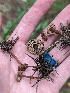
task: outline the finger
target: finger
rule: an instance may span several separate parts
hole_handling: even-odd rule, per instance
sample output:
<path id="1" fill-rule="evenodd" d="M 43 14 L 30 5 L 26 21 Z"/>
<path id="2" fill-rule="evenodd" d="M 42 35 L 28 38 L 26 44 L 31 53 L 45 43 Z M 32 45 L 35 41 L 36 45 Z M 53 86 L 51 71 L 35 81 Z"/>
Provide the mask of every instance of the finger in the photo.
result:
<path id="1" fill-rule="evenodd" d="M 9 84 L 10 80 L 10 63 L 8 57 L 8 55 L 4 54 L 5 53 L 0 50 L 0 92 L 3 93 L 9 93 L 10 89 L 10 82 Z"/>
<path id="2" fill-rule="evenodd" d="M 24 16 L 21 20 L 20 22 L 14 31 L 13 36 L 15 32 L 16 33 L 17 31 L 17 34 L 22 41 L 26 42 L 30 36 L 32 32 L 35 28 L 42 17 L 49 9 L 51 6 L 55 1 L 56 0 L 50 0 L 52 1 L 48 0 L 37 0 L 31 8 Z"/>
<path id="3" fill-rule="evenodd" d="M 3 54 L 1 50 L 0 52 L 0 92 L 3 93 L 9 93 L 9 88 L 10 90 L 9 85 L 10 87 L 9 82 L 9 74 L 10 76 L 9 69 L 9 61 L 4 53 Z M 0 11 L 0 31 L 2 27 L 2 15 Z"/>
<path id="4" fill-rule="evenodd" d="M 61 63 L 70 54 L 70 46 L 66 47 L 65 49 L 62 50 L 62 47 L 60 51 L 60 47 L 61 45 L 59 44 L 48 53 L 52 56 L 53 55 L 53 57 L 58 63 Z M 62 50 L 62 51 L 61 50 Z"/>
<path id="5" fill-rule="evenodd" d="M 59 74 L 60 75 L 55 76 L 54 79 L 54 83 L 50 82 L 46 83 L 46 84 L 47 88 L 46 86 L 47 90 L 48 90 L 49 87 L 49 90 L 53 91 L 48 93 L 60 93 L 58 92 L 67 80 L 70 76 L 70 56 L 69 56 L 65 59 L 67 60 L 64 60 L 62 64 L 56 69 Z"/>
<path id="6" fill-rule="evenodd" d="M 50 53 L 48 54 L 53 55 L 53 57 L 58 63 L 61 63 L 70 54 L 70 46 L 66 47 L 65 49 L 63 49 L 63 51 L 59 50 L 61 44 L 60 43 L 57 46 L 50 51 Z M 68 9 L 70 8 L 70 5 L 67 6 L 56 18 L 52 23 L 54 22 L 56 22 L 60 24 L 60 23 L 63 23 L 64 25 L 67 25 L 67 20 L 70 23 L 70 20 L 69 17 L 70 17 L 70 14 L 69 14 L 70 13 Z M 57 36 L 56 37 L 55 36 L 53 36 L 53 39 L 51 39 L 51 40 L 49 39 L 50 41 L 49 41 L 49 44 L 50 44 L 50 42 L 52 43 L 52 41 L 51 40 L 53 40 L 54 41 L 57 38 Z M 65 20 L 63 20 L 63 15 L 66 16 L 66 19 Z M 57 29 L 58 28 L 58 25 L 56 24 Z M 60 20 L 62 20 L 62 22 Z M 67 17 L 68 14 L 68 17 Z M 56 21 L 57 18 L 57 21 Z M 61 16 L 61 17 L 60 17 Z M 59 21 L 58 21 L 59 20 Z M 50 37 L 51 38 L 51 37 Z M 53 39 L 54 39 L 54 40 Z M 57 48 L 58 47 L 58 48 Z M 68 51 L 68 52 L 67 52 Z"/>
<path id="7" fill-rule="evenodd" d="M 2 27 L 2 15 L 0 11 L 0 31 Z"/>
<path id="8" fill-rule="evenodd" d="M 70 24 L 70 12 L 69 7 L 70 9 L 70 4 L 64 8 L 57 16 L 51 23 L 55 24 L 57 30 L 60 30 L 60 23 L 62 23 L 65 27 L 67 24 L 67 20 Z M 46 48 L 54 42 L 58 36 L 59 35 L 54 35 L 50 37 L 48 37 L 48 41 L 46 41 L 44 42 L 45 48 Z M 41 35 L 37 38 L 41 40 L 42 40 Z M 46 31 L 47 31 L 47 27 L 43 30 Z"/>

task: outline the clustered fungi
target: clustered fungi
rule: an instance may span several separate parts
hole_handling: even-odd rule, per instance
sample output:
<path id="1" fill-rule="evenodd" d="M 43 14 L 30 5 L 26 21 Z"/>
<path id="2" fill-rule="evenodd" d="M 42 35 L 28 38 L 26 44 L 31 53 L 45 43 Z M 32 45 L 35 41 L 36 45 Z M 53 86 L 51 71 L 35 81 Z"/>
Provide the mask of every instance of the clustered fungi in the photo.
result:
<path id="1" fill-rule="evenodd" d="M 20 37 L 15 37 L 17 38 L 13 40 L 13 38 L 12 36 L 12 40 L 5 40 L 1 42 L 0 43 L 0 47 L 3 52 L 6 52 L 10 54 L 10 62 L 11 60 L 12 53 L 14 55 L 11 51 L 12 48 L 15 44 L 19 38 Z"/>
<path id="2" fill-rule="evenodd" d="M 41 34 L 42 39 L 45 41 L 49 40 L 48 39 L 48 35 L 49 36 L 56 34 L 60 34 L 60 31 L 56 30 L 56 26 L 52 23 L 51 22 L 47 28 L 47 32 L 44 32 L 44 30 Z"/>
<path id="3" fill-rule="evenodd" d="M 33 69 L 34 73 L 32 76 L 38 71 L 40 73 L 38 74 L 39 80 L 40 80 L 44 78 L 45 79 L 53 81 L 53 79 L 49 76 L 51 72 L 55 70 L 57 72 L 55 69 L 58 65 L 58 64 L 51 65 L 52 57 L 49 62 L 48 62 L 44 56 L 47 54 L 43 54 L 39 55 L 40 56 L 35 59 L 27 54 L 27 55 L 33 59 L 36 64 L 36 66 L 33 66 L 33 67 L 32 71 Z M 37 81 L 38 81 L 38 80 L 37 79 Z"/>
<path id="4" fill-rule="evenodd" d="M 15 44 L 19 38 L 18 36 L 14 41 L 12 37 L 12 40 L 5 40 L 2 42 L 0 42 L 0 47 L 2 51 L 3 49 L 3 52 L 6 52 L 4 51 L 9 52 Z"/>
<path id="5" fill-rule="evenodd" d="M 37 55 L 35 54 L 39 55 L 44 49 L 44 42 L 43 42 L 39 39 L 31 39 L 27 44 L 27 50 L 31 53 Z"/>
<path id="6" fill-rule="evenodd" d="M 67 27 L 63 26 L 62 22 L 60 25 L 62 26 L 60 28 L 62 32 L 61 35 L 62 35 L 60 39 L 61 43 L 61 45 L 60 45 L 62 49 L 67 48 L 65 47 L 70 46 L 70 33 L 69 24 L 67 23 L 68 26 Z"/>
<path id="7" fill-rule="evenodd" d="M 53 77 L 52 79 L 50 75 L 52 72 L 54 76 L 54 71 L 58 74 L 56 70 L 56 66 L 57 67 L 61 64 L 56 63 L 58 62 L 52 63 L 53 58 L 51 57 L 49 62 L 48 59 L 44 57 L 47 53 L 49 53 L 50 50 L 56 46 L 59 42 L 61 43 L 60 48 L 64 49 L 65 48 L 68 46 L 70 46 L 70 30 L 68 26 L 66 27 L 62 25 L 64 24 L 60 23 L 60 30 L 62 31 L 59 31 L 57 30 L 55 25 L 51 23 L 47 29 L 47 35 L 46 32 L 43 31 L 41 34 L 42 39 L 45 41 L 49 40 L 48 39 L 48 36 L 55 34 L 57 34 L 61 35 L 60 39 L 46 49 L 44 51 L 44 43 L 40 40 L 34 39 L 30 40 L 27 44 L 27 48 L 29 52 L 33 54 L 37 54 L 39 56 L 35 59 L 29 55 L 27 53 L 27 55 L 33 59 L 36 65 L 34 66 L 30 66 L 27 64 L 26 63 L 22 64 L 18 59 L 11 51 L 11 50 L 19 38 L 18 36 L 17 38 L 13 40 L 13 37 L 12 40 L 4 40 L 4 41 L 0 43 L 0 47 L 2 51 L 3 49 L 3 52 L 7 52 L 8 53 L 15 58 L 18 63 L 19 63 L 17 75 L 16 73 L 16 79 L 19 83 L 21 81 L 22 77 L 30 78 L 30 80 L 33 79 L 37 79 L 37 81 L 32 87 L 36 85 L 37 83 L 36 91 L 37 93 L 38 83 L 38 82 L 42 80 L 42 79 L 46 79 L 50 81 L 50 79 L 53 83 L 54 81 Z M 23 72 L 26 71 L 27 67 L 28 68 L 31 67 L 34 72 L 32 76 L 23 75 Z M 34 76 L 36 72 L 38 72 L 38 76 L 36 77 Z M 43 53 L 42 51 L 43 49 Z"/>

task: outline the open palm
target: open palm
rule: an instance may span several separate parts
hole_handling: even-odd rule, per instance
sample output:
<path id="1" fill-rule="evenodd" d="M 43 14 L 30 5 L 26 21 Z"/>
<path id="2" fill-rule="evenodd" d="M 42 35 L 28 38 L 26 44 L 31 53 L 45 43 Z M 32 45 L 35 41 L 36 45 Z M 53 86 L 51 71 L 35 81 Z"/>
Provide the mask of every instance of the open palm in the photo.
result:
<path id="1" fill-rule="evenodd" d="M 10 38 L 11 40 L 12 36 L 14 38 L 16 38 L 18 35 L 19 39 L 14 46 L 11 51 L 15 54 L 22 63 L 26 63 L 30 65 L 31 66 L 35 65 L 34 61 L 29 57 L 24 53 L 26 53 L 34 57 L 36 56 L 29 54 L 29 51 L 28 53 L 27 49 L 26 45 L 25 45 L 29 38 L 32 32 L 35 28 L 42 17 L 49 9 L 51 6 L 55 1 L 56 0 L 37 0 L 33 6 L 31 8 L 24 16 L 21 20 L 20 22 L 12 34 Z M 32 87 L 31 87 L 34 83 L 35 85 L 36 80 L 34 78 L 31 83 L 30 85 L 30 79 L 24 78 L 24 76 L 20 82 L 17 82 L 16 80 L 16 76 L 19 64 L 18 64 L 16 60 L 12 57 L 11 62 L 10 59 L 9 54 L 0 50 L 0 92 L 3 93 L 36 93 L 36 86 Z M 70 49 L 70 47 L 65 47 L 67 48 L 62 51 L 60 51 L 57 47 L 53 48 L 50 52 L 50 55 L 53 55 L 54 59 L 60 63 L 62 62 L 62 64 L 56 69 L 59 74 L 60 75 L 58 75 L 52 78 L 54 78 L 54 83 L 50 82 L 52 81 L 43 80 L 39 82 L 38 93 L 58 93 L 60 89 L 68 78 L 70 77 L 70 56 L 68 56 L 70 52 L 70 50 L 67 54 L 66 51 Z M 66 27 L 67 23 L 67 19 L 69 23 L 70 21 L 70 9 L 69 11 L 70 5 L 69 5 L 53 20 L 52 24 L 53 23 L 55 24 L 57 29 L 60 30 L 60 23 L 63 23 Z M 58 35 L 54 35 L 50 37 L 49 36 L 48 41 L 44 42 L 45 46 L 46 49 L 49 45 L 50 45 L 56 40 L 57 36 Z M 33 73 L 33 71 L 29 68 L 22 74 L 24 74 L 28 76 L 32 75 Z M 0 27 L 1 29 L 1 24 L 2 18 L 0 13 L 0 15 Z M 39 39 L 41 39 L 41 36 L 36 37 Z M 45 31 L 48 29 L 46 28 L 43 30 Z"/>

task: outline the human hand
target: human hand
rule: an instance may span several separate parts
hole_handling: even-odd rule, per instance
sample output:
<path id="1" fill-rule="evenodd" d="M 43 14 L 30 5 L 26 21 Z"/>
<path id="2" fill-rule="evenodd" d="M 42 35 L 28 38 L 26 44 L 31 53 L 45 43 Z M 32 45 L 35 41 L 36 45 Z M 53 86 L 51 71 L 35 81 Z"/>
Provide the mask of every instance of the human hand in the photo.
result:
<path id="1" fill-rule="evenodd" d="M 55 1 L 56 0 L 37 0 L 35 4 L 32 7 L 24 16 L 12 34 L 10 38 L 11 40 L 12 36 L 14 39 L 17 35 L 19 38 L 19 39 L 13 48 L 12 51 L 18 58 L 22 63 L 26 63 L 33 66 L 34 65 L 34 61 L 25 54 L 25 53 L 29 54 L 28 53 L 26 46 L 27 45 L 25 45 L 29 38 L 32 32 L 44 14 L 48 11 L 51 6 Z M 24 78 L 19 82 L 17 82 L 15 78 L 15 74 L 17 74 L 17 68 L 19 64 L 18 64 L 14 58 L 11 59 L 11 61 L 10 63 L 9 56 L 7 53 L 2 52 L 2 50 L 0 50 L 0 61 L 1 59 L 0 66 L 0 76 L 1 74 L 0 81 L 0 87 L 1 85 L 0 92 L 3 93 L 33 93 L 33 92 L 36 93 L 36 87 L 31 87 L 34 83 L 35 85 L 36 79 L 32 80 L 31 85 L 30 83 L 30 79 Z M 54 79 L 54 83 L 50 82 L 52 81 L 43 80 L 39 82 L 38 87 L 39 85 L 38 89 L 38 93 L 58 93 L 60 89 L 66 81 L 70 76 L 70 64 L 69 60 L 70 62 L 69 52 L 65 55 L 64 55 L 66 52 L 70 47 L 65 48 L 63 51 L 61 51 L 56 47 L 50 51 L 50 55 L 53 55 L 54 59 L 60 63 L 62 62 L 62 64 L 57 68 L 56 69 L 59 74 L 58 76 L 53 77 Z M 61 23 L 66 26 L 67 24 L 67 19 L 69 23 L 70 21 L 70 9 L 69 11 L 70 5 L 69 5 L 53 20 L 52 24 L 53 23 L 55 24 L 57 29 L 60 30 L 60 26 L 59 28 L 60 23 Z M 49 40 L 45 42 L 44 41 L 45 47 L 46 48 L 54 42 L 55 39 L 56 41 L 57 35 L 54 35 L 47 39 Z M 28 76 L 32 75 L 33 71 L 29 68 L 23 73 Z M 39 39 L 41 39 L 41 36 L 36 37 Z M 45 31 L 48 29 L 46 28 L 43 30 Z M 2 19 L 1 16 L 0 14 L 0 19 Z M 14 37 L 15 32 L 16 34 Z M 1 20 L 0 22 L 1 24 Z"/>

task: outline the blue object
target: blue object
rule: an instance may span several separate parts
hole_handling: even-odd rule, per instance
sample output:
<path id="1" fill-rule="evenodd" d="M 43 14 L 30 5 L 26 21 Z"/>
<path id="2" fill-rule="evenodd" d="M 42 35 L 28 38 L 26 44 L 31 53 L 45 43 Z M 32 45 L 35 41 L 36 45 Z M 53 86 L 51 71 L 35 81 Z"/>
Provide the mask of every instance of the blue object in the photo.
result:
<path id="1" fill-rule="evenodd" d="M 46 54 L 42 56 L 44 57 L 44 58 L 51 66 L 56 68 L 57 66 L 58 68 L 58 63 L 48 54 Z"/>

